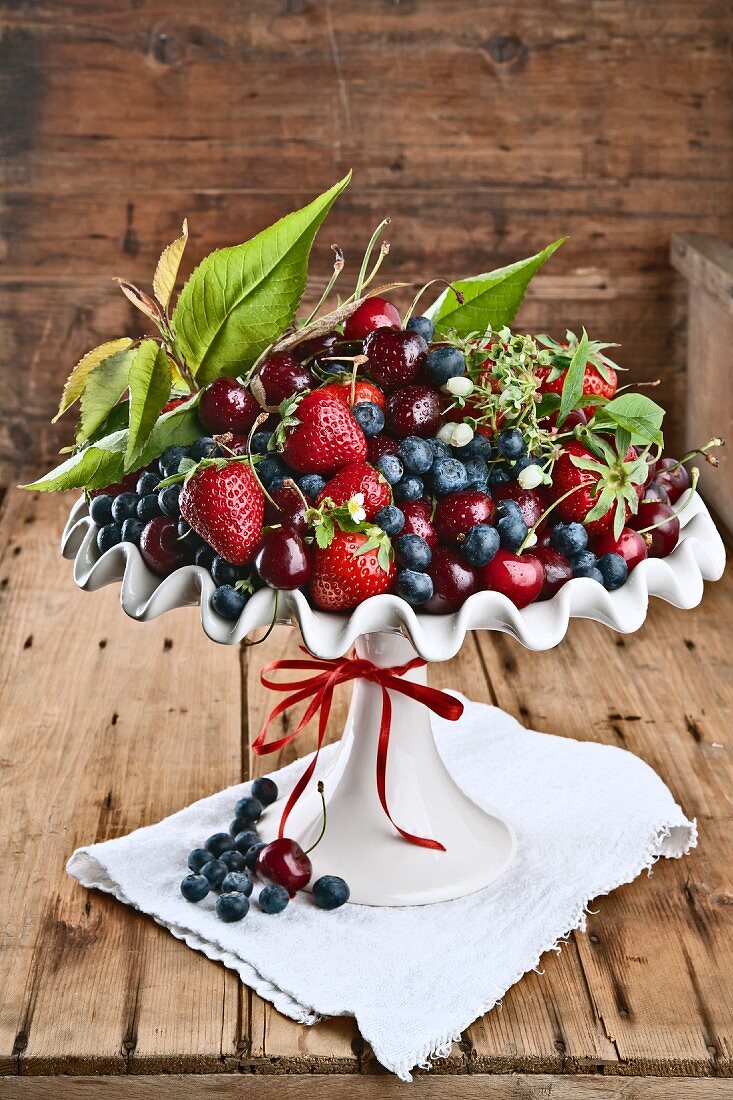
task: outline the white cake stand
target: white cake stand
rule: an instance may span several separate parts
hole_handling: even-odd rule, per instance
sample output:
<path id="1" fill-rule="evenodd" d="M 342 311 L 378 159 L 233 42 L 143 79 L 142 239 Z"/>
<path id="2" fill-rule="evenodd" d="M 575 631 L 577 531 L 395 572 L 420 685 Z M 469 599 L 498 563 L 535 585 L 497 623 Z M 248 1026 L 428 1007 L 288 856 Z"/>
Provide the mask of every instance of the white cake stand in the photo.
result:
<path id="1" fill-rule="evenodd" d="M 315 779 L 324 779 L 329 827 L 312 856 L 315 878 L 324 873 L 340 875 L 350 884 L 352 902 L 376 905 L 414 905 L 462 897 L 494 882 L 512 862 L 516 848 L 512 824 L 477 806 L 454 782 L 435 748 L 427 707 L 391 690 L 392 717 L 386 797 L 394 820 L 411 833 L 441 841 L 444 852 L 417 846 L 403 839 L 391 825 L 379 801 L 375 779 L 378 735 L 382 702 L 381 689 L 370 681 L 356 681 L 347 721 L 337 753 L 316 775 L 289 815 L 286 833 L 307 849 L 321 830 L 322 810 Z M 281 593 L 278 620 L 299 625 L 306 648 L 317 658 L 336 659 L 352 651 L 382 668 L 405 664 L 417 654 L 427 662 L 447 660 L 458 654 L 468 630 L 487 629 L 509 633 L 529 649 L 546 650 L 560 643 L 572 618 L 591 618 L 626 634 L 642 626 L 652 594 L 684 610 L 696 606 L 702 598 L 704 580 L 719 580 L 725 565 L 724 545 L 699 494 L 692 498 L 680 517 L 681 537 L 671 556 L 640 562 L 623 588 L 611 593 L 589 578 L 576 578 L 567 583 L 553 599 L 518 610 L 505 595 L 485 591 L 474 594 L 455 614 L 436 616 L 418 612 L 394 594 L 369 598 L 348 616 L 314 610 L 300 591 Z M 273 620 L 274 592 L 263 588 L 252 597 L 235 623 L 225 620 L 212 609 L 210 599 L 215 587 L 208 571 L 190 565 L 161 580 L 148 569 L 135 545 L 121 544 L 100 555 L 96 545 L 96 531 L 83 498 L 73 508 L 62 538 L 62 553 L 74 562 L 74 579 L 81 588 L 91 591 L 121 580 L 121 604 L 128 615 L 144 622 L 176 607 L 199 603 L 203 629 L 212 640 L 231 645 Z M 266 841 L 276 837 L 280 816 L 278 803 L 262 819 L 260 832 Z M 414 682 L 427 683 L 424 666 L 405 675 Z"/>

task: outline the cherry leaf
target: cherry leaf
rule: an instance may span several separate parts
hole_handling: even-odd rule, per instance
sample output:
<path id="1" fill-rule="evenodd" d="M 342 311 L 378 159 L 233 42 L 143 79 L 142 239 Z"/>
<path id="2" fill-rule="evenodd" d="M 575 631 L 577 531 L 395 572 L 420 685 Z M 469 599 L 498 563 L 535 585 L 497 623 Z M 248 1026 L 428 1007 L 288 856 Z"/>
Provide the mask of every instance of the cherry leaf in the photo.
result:
<path id="1" fill-rule="evenodd" d="M 127 337 L 106 342 L 86 353 L 73 369 L 66 382 L 58 410 L 52 422 L 56 422 L 63 413 L 80 398 L 91 374 L 109 357 L 132 346 L 133 341 Z"/>
<path id="2" fill-rule="evenodd" d="M 188 239 L 188 221 L 184 219 L 181 235 L 164 249 L 159 259 L 153 279 L 153 288 L 157 299 L 163 309 L 167 309 L 174 289 L 181 261 Z"/>
<path id="3" fill-rule="evenodd" d="M 78 443 L 87 441 L 106 418 L 128 388 L 128 377 L 131 364 L 136 354 L 136 349 L 131 347 L 106 358 L 89 376 L 81 398 L 81 415 L 76 437 Z"/>
<path id="4" fill-rule="evenodd" d="M 170 395 L 171 385 L 171 373 L 166 352 L 153 340 L 149 339 L 142 342 L 136 350 L 129 369 L 130 404 L 129 431 L 125 459 L 125 471 L 133 469 L 158 418 Z"/>

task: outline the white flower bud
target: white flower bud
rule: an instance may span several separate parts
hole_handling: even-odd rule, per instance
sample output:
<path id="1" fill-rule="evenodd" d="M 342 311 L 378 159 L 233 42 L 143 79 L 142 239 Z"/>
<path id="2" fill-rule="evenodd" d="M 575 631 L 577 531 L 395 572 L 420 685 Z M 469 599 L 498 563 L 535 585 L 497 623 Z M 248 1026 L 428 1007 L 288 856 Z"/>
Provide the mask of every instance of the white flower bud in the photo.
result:
<path id="1" fill-rule="evenodd" d="M 543 483 L 544 477 L 543 472 L 540 466 L 535 463 L 524 468 L 518 475 L 517 480 L 523 489 L 532 489 Z"/>
<path id="2" fill-rule="evenodd" d="M 538 539 L 536 533 L 532 532 L 527 537 L 524 544 L 525 548 L 531 547 L 537 544 Z"/>
<path id="3" fill-rule="evenodd" d="M 455 447 L 460 448 L 469 444 L 474 436 L 473 430 L 468 424 L 462 423 L 456 425 L 450 437 L 450 444 Z"/>
<path id="4" fill-rule="evenodd" d="M 464 398 L 471 394 L 474 388 L 474 384 L 469 377 L 462 376 L 458 376 L 449 379 L 443 387 L 445 391 L 454 396 Z"/>
<path id="5" fill-rule="evenodd" d="M 450 444 L 452 435 L 457 426 L 456 422 L 448 422 L 442 426 L 437 433 L 437 438 L 446 444 Z"/>

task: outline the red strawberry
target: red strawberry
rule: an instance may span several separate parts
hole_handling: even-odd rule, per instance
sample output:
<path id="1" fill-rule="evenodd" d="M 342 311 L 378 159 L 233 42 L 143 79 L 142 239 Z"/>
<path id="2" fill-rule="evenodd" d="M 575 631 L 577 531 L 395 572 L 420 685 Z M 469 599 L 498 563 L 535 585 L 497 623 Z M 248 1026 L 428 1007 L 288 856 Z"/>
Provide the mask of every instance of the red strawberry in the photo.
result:
<path id="1" fill-rule="evenodd" d="M 600 396 L 608 400 L 612 398 L 616 391 L 618 383 L 617 374 L 610 366 L 603 366 L 603 375 L 598 367 L 589 361 L 585 368 L 582 390 L 583 396 Z M 566 374 L 566 370 L 550 382 L 549 377 L 553 368 L 547 366 L 537 367 L 536 372 L 541 381 L 539 392 L 544 393 L 555 393 L 561 396 Z M 598 406 L 584 406 L 585 414 L 590 417 Z"/>
<path id="2" fill-rule="evenodd" d="M 434 520 L 438 536 L 441 544 L 459 548 L 470 528 L 477 524 L 490 524 L 494 514 L 494 504 L 490 496 L 478 491 L 462 491 L 452 493 L 440 500 L 436 508 Z"/>
<path id="3" fill-rule="evenodd" d="M 232 378 L 222 376 L 213 381 L 204 391 L 198 409 L 199 419 L 207 431 L 217 434 L 228 432 L 248 433 L 262 409 L 247 388 Z"/>
<path id="4" fill-rule="evenodd" d="M 358 378 L 353 387 L 353 402 L 352 398 L 352 385 L 350 381 L 330 383 L 320 388 L 320 393 L 333 395 L 349 408 L 360 402 L 371 402 L 376 404 L 384 410 L 385 404 L 385 398 L 383 393 L 374 383 Z"/>
<path id="5" fill-rule="evenodd" d="M 233 565 L 244 565 L 252 560 L 262 534 L 265 497 L 258 481 L 247 462 L 234 461 L 221 465 L 205 467 L 195 474 L 185 483 L 180 496 L 181 517 L 220 555 Z"/>
<path id="6" fill-rule="evenodd" d="M 301 473 L 314 473 L 329 474 L 351 462 L 362 461 L 366 458 L 367 446 L 363 432 L 350 412 L 338 398 L 318 390 L 306 395 L 297 408 L 298 424 L 287 432 L 283 455 L 289 466 Z"/>
<path id="7" fill-rule="evenodd" d="M 323 610 L 336 611 L 352 610 L 369 597 L 387 592 L 391 587 L 398 571 L 392 561 L 385 572 L 379 561 L 377 548 L 356 554 L 369 540 L 365 533 L 346 533 L 337 530 L 328 548 L 315 548 L 315 558 L 310 590 L 314 603 Z"/>
<path id="8" fill-rule="evenodd" d="M 406 521 L 400 534 L 416 534 L 425 540 L 433 551 L 438 547 L 438 536 L 431 518 L 431 511 L 430 506 L 421 500 L 401 503 L 400 508 L 404 515 Z"/>
<path id="9" fill-rule="evenodd" d="M 350 464 L 339 471 L 329 480 L 317 499 L 316 504 L 320 505 L 324 499 L 329 498 L 337 505 L 345 504 L 357 493 L 363 494 L 366 520 L 371 520 L 379 509 L 391 503 L 392 495 L 390 487 L 375 468 L 363 462 Z"/>
<path id="10" fill-rule="evenodd" d="M 637 452 L 630 447 L 621 463 L 618 459 L 608 464 L 601 460 L 580 441 L 572 439 L 564 444 L 563 451 L 554 466 L 552 493 L 556 501 L 572 489 L 577 490 L 558 503 L 554 513 L 562 522 L 584 522 L 590 534 L 596 535 L 609 530 L 614 522 L 615 501 L 611 502 L 607 511 L 599 518 L 586 524 L 586 518 L 598 501 L 599 491 L 605 485 L 613 484 L 617 492 L 626 491 L 629 496 L 633 494 L 640 498 L 643 491 L 643 484 L 636 484 L 629 481 L 630 465 L 637 459 Z M 599 464 L 603 470 L 584 470 L 575 465 L 572 460 L 573 456 Z M 626 516 L 631 514 L 630 500 L 625 499 Z"/>

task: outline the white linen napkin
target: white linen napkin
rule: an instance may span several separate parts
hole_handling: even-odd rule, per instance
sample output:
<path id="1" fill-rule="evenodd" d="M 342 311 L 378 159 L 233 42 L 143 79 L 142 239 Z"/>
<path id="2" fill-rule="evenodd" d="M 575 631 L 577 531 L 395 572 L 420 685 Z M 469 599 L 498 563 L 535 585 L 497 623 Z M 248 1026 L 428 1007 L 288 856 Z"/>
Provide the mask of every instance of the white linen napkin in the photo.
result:
<path id="1" fill-rule="evenodd" d="M 85 886 L 104 890 L 152 917 L 193 948 L 237 971 L 243 981 L 293 1019 L 308 1025 L 327 1015 L 352 1015 L 381 1063 L 404 1080 L 411 1080 L 411 1069 L 449 1052 L 451 1044 L 572 929 L 584 929 L 588 902 L 635 878 L 662 856 L 679 858 L 696 844 L 696 825 L 686 818 L 663 782 L 649 766 L 626 750 L 529 731 L 502 710 L 465 700 L 465 712 L 457 724 L 431 716 L 439 750 L 454 778 L 478 804 L 488 804 L 512 823 L 517 833 L 518 857 L 505 875 L 489 887 L 463 899 L 416 907 L 382 908 L 348 905 L 330 913 L 317 909 L 308 895 L 298 896 L 281 915 L 264 915 L 254 903 L 245 920 L 225 925 L 215 916 L 213 894 L 199 904 L 186 903 L 179 890 L 189 852 L 213 832 L 227 829 L 235 801 L 250 790 L 246 782 L 197 802 L 166 819 L 120 838 L 76 850 L 66 868 Z M 274 775 L 282 794 L 290 790 L 308 761 L 302 758 Z M 323 751 L 324 765 L 332 748 Z"/>

